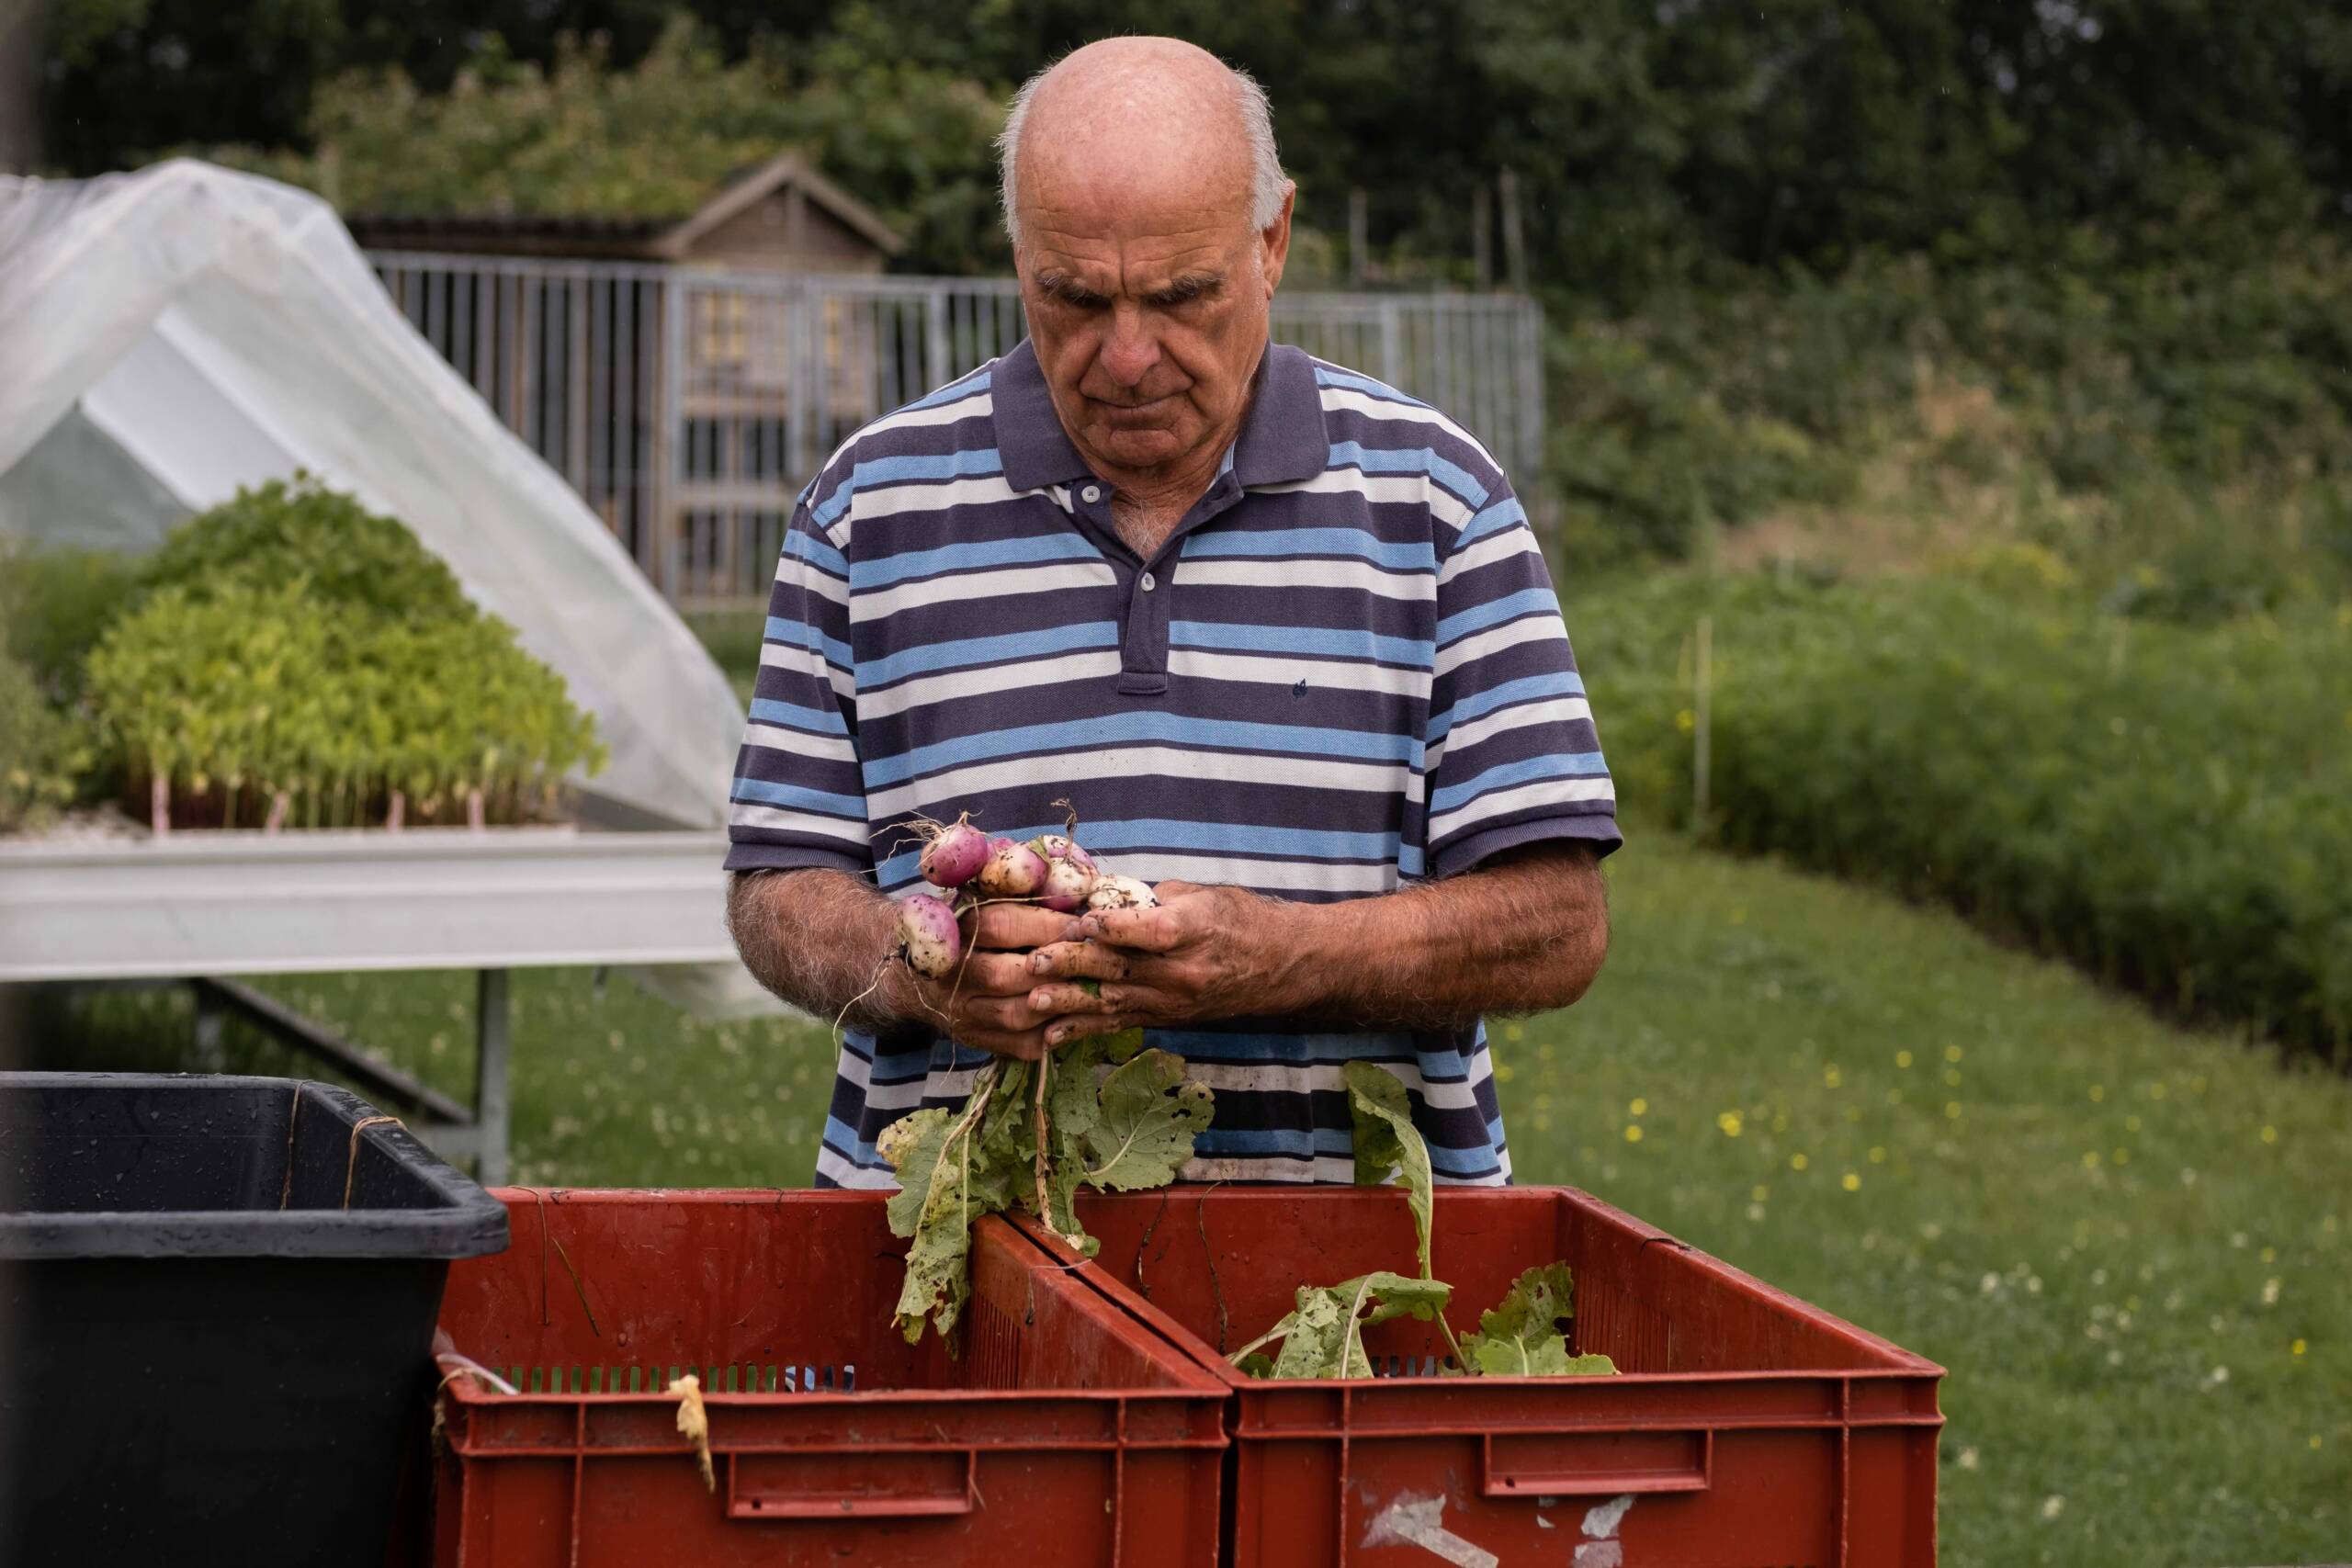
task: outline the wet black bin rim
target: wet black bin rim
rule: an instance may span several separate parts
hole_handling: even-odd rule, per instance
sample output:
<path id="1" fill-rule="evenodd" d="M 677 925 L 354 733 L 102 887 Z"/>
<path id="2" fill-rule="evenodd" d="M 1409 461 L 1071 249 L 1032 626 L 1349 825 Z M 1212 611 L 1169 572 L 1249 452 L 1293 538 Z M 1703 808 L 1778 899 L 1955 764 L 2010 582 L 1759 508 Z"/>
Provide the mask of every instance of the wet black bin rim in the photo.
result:
<path id="1" fill-rule="evenodd" d="M 461 1258 L 500 1252 L 509 1244 L 506 1211 L 500 1201 L 394 1122 L 381 1121 L 356 1133 L 362 1161 L 372 1153 L 394 1165 L 419 1206 L 330 1208 L 0 1212 L 0 1258 Z M 144 1130 L 140 1118 L 160 1129 L 185 1119 L 195 1097 L 275 1091 L 285 1096 L 298 1123 L 312 1118 L 347 1141 L 354 1124 L 382 1113 L 345 1089 L 308 1079 L 184 1075 L 77 1073 L 0 1073 L 0 1164 L 25 1157 L 10 1142 L 37 1134 L 22 1119 L 5 1115 L 6 1101 L 24 1093 L 85 1090 L 119 1106 L 132 1134 Z"/>

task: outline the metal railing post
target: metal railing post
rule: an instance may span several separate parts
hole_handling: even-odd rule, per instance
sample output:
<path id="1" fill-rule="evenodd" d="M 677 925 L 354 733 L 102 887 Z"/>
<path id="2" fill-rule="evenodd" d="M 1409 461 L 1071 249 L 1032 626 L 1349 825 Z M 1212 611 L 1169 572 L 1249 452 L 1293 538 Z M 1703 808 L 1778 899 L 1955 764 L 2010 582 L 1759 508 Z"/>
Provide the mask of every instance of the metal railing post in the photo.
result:
<path id="1" fill-rule="evenodd" d="M 933 283 L 926 292 L 926 376 L 928 384 L 924 393 L 945 385 L 955 374 L 951 366 L 948 315 L 948 298 L 945 286 Z"/>
<path id="2" fill-rule="evenodd" d="M 650 510 L 658 534 L 660 571 L 657 585 L 665 597 L 675 603 L 683 587 L 678 557 L 683 521 L 675 506 L 688 432 L 684 395 L 687 299 L 686 287 L 673 268 L 662 273 L 658 285 L 662 344 L 654 411 L 650 485 Z"/>
<path id="3" fill-rule="evenodd" d="M 475 1106 L 477 1179 L 486 1186 L 504 1184 L 509 1175 L 510 1082 L 508 973 L 502 968 L 479 971 L 477 993 L 477 1028 L 478 1044 Z"/>

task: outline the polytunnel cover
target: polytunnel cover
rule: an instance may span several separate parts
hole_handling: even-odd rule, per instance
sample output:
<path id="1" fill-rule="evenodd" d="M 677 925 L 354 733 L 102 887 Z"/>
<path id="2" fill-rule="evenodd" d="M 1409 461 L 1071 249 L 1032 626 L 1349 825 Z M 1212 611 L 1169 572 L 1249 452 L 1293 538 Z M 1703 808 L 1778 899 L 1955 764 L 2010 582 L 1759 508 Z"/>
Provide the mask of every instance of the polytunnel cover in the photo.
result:
<path id="1" fill-rule="evenodd" d="M 405 523 L 454 570 L 471 596 L 568 681 L 576 701 L 594 712 L 610 760 L 590 786 L 597 795 L 681 827 L 719 826 L 743 715 L 724 675 L 598 518 L 403 319 L 329 204 L 307 191 L 180 159 L 142 171 L 70 182 L 0 176 L 0 529 L 46 541 L 142 548 L 183 517 L 227 500 L 240 488 L 306 470 Z"/>

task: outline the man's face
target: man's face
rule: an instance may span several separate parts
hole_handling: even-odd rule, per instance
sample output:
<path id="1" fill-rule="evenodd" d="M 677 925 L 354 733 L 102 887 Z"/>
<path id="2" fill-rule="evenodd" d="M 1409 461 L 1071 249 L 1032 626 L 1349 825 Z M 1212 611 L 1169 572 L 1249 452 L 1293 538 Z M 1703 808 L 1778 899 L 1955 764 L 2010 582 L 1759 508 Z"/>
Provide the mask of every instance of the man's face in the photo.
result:
<path id="1" fill-rule="evenodd" d="M 1139 181 L 1132 165 L 1088 168 L 1080 155 L 1028 159 L 1018 265 L 1031 338 L 1057 411 L 1082 456 L 1111 478 L 1164 470 L 1221 449 L 1236 430 L 1266 337 L 1269 303 L 1286 258 L 1291 201 L 1262 233 L 1250 227 L 1246 153 L 1192 169 L 1159 167 Z"/>

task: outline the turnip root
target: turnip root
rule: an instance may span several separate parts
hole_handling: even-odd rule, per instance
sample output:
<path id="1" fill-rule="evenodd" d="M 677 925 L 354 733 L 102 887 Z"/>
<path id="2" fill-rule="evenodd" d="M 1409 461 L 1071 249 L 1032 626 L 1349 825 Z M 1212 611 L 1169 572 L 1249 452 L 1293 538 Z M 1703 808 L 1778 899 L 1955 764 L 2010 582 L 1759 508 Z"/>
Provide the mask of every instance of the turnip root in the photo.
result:
<path id="1" fill-rule="evenodd" d="M 1030 848 L 1046 862 L 1046 882 L 1037 901 L 1047 909 L 1067 913 L 1080 908 L 1095 886 L 1100 873 L 1091 855 L 1068 836 L 1049 833 L 1030 841 Z"/>
<path id="2" fill-rule="evenodd" d="M 1046 859 L 1071 859 L 1091 871 L 1099 871 L 1099 867 L 1091 855 L 1072 838 L 1063 834 L 1045 834 L 1029 841 L 1032 849 Z"/>
<path id="3" fill-rule="evenodd" d="M 955 971 L 962 955 L 962 935 L 955 914 L 946 903 L 927 894 L 917 893 L 902 900 L 897 920 L 899 950 L 911 971 L 932 979 L 944 979 Z"/>
<path id="4" fill-rule="evenodd" d="M 939 829 L 922 849 L 919 862 L 920 874 L 927 883 L 945 890 L 959 887 L 978 873 L 989 856 L 990 840 L 960 818 L 957 822 Z"/>
<path id="5" fill-rule="evenodd" d="M 1057 912 L 1068 913 L 1079 909 L 1092 892 L 1097 881 L 1095 873 L 1090 868 L 1069 859 L 1048 860 L 1045 888 L 1036 900 L 1043 908 Z"/>
<path id="6" fill-rule="evenodd" d="M 989 840 L 989 854 L 972 881 L 984 898 L 1025 899 L 1034 897 L 1046 886 L 1047 862 L 1027 845 L 1009 839 L 996 838 Z"/>
<path id="7" fill-rule="evenodd" d="M 1096 912 L 1152 908 L 1159 903 L 1151 886 L 1136 878 L 1114 874 L 1106 874 L 1098 877 L 1086 900 L 1086 908 Z"/>

